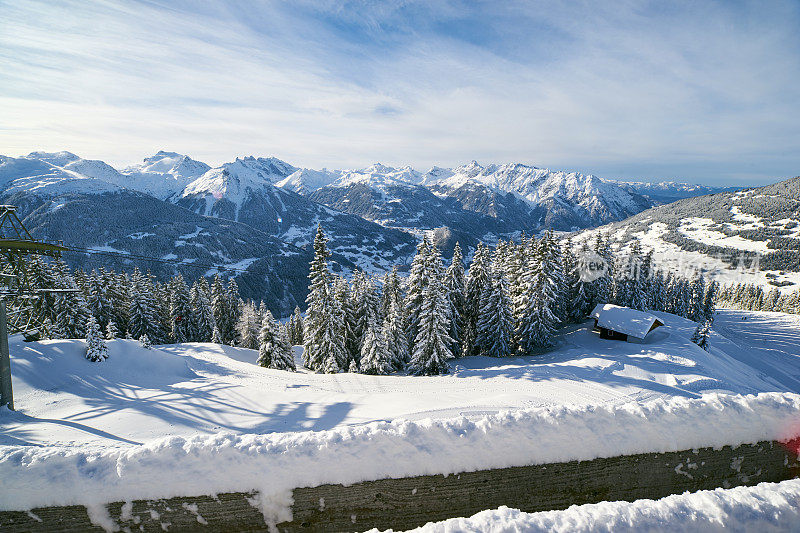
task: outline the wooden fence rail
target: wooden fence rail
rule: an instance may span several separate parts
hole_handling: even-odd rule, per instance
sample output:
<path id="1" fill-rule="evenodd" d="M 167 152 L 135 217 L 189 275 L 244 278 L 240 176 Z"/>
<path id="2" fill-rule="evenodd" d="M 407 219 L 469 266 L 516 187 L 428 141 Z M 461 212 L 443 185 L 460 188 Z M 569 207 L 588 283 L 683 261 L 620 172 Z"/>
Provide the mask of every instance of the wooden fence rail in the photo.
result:
<path id="1" fill-rule="evenodd" d="M 706 448 L 678 452 L 641 454 L 599 459 L 478 471 L 445 476 L 435 475 L 368 481 L 347 486 L 327 485 L 293 490 L 293 521 L 276 525 L 280 531 L 363 531 L 373 528 L 402 530 L 453 517 L 467 516 L 503 505 L 531 512 L 566 508 L 570 505 L 620 500 L 655 499 L 683 492 L 780 481 L 800 476 L 797 454 L 778 442 L 766 441 L 755 444 L 718 449 Z M 183 497 L 149 501 L 118 502 L 106 505 L 109 515 L 121 529 L 133 531 L 264 531 L 268 529 L 259 510 L 250 503 L 254 493 L 229 493 L 216 496 Z M 90 520 L 86 507 L 70 506 L 0 512 L 0 530 L 6 532 L 41 531 L 54 532 L 103 531 Z"/>

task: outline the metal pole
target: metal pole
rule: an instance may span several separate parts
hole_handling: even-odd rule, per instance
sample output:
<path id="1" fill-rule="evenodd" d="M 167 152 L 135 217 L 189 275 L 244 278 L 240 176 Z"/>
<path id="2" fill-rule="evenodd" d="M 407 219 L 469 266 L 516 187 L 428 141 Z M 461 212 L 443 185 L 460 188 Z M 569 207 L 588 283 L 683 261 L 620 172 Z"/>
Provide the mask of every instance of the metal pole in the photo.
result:
<path id="1" fill-rule="evenodd" d="M 8 334 L 6 310 L 6 304 L 4 300 L 0 300 L 0 407 L 7 405 L 9 409 L 14 410 L 12 384 L 11 378 L 10 355 L 8 340 Z"/>

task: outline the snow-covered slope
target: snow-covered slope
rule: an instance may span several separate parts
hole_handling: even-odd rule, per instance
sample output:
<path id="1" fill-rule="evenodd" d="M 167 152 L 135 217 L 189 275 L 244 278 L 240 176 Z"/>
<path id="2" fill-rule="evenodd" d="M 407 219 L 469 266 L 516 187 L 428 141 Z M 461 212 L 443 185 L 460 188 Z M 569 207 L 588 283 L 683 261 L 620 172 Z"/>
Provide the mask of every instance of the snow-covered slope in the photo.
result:
<path id="1" fill-rule="evenodd" d="M 800 317 L 725 311 L 717 319 L 709 353 L 688 341 L 696 324 L 672 315 L 660 315 L 667 325 L 652 333 L 645 344 L 600 340 L 588 323 L 566 329 L 558 334 L 559 347 L 545 356 L 499 359 L 472 356 L 451 361 L 451 375 L 428 377 L 398 375 L 368 376 L 361 374 L 317 374 L 303 370 L 294 373 L 256 367 L 257 351 L 202 343 L 162 346 L 157 357 L 169 357 L 186 365 L 191 373 L 167 371 L 152 363 L 153 374 L 125 376 L 126 360 L 137 355 L 129 340 L 112 343 L 108 365 L 88 363 L 82 356 L 84 341 L 15 342 L 11 347 L 16 405 L 28 416 L 19 418 L 9 415 L 0 417 L 0 444 L 86 443 L 108 445 L 124 440 L 140 442 L 160 436 L 210 434 L 225 430 L 236 433 L 262 433 L 330 429 L 376 421 L 437 419 L 462 416 L 473 419 L 507 410 L 576 404 L 601 404 L 609 407 L 635 401 L 676 398 L 697 398 L 706 393 L 800 392 Z M 73 420 L 90 407 L 100 409 L 96 416 L 73 425 L 54 426 L 49 420 Z M 782 340 L 771 348 L 761 346 L 760 336 Z"/>
<path id="2" fill-rule="evenodd" d="M 576 241 L 592 240 L 598 232 L 609 235 L 617 247 L 626 247 L 636 236 L 643 246 L 654 250 L 656 262 L 666 269 L 688 277 L 699 271 L 722 282 L 750 282 L 762 285 L 766 288 L 779 287 L 786 292 L 800 287 L 800 178 L 793 178 L 772 185 L 733 192 L 726 192 L 685 199 L 644 211 L 624 221 L 577 234 Z"/>

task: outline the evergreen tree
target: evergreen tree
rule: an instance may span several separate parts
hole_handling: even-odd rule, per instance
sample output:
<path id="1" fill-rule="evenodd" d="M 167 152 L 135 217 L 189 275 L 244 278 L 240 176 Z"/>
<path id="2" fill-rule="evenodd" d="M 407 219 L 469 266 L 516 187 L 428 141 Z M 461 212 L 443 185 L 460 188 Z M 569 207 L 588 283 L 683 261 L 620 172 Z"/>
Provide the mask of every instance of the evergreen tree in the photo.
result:
<path id="1" fill-rule="evenodd" d="M 402 289 L 398 273 L 397 266 L 393 266 L 392 271 L 385 276 L 384 280 L 381 307 L 382 305 L 382 316 L 388 316 L 390 307 L 393 303 L 402 309 L 403 299 Z"/>
<path id="2" fill-rule="evenodd" d="M 160 331 L 159 320 L 156 313 L 155 304 L 153 293 L 153 286 L 150 280 L 146 277 L 136 268 L 131 278 L 130 290 L 129 331 L 134 338 L 140 338 L 145 334 L 150 340 L 160 338 L 159 329 Z"/>
<path id="3" fill-rule="evenodd" d="M 242 310 L 237 323 L 237 330 L 238 346 L 250 349 L 259 349 L 259 333 L 262 328 L 262 318 L 258 310 L 251 301 L 242 305 Z"/>
<path id="4" fill-rule="evenodd" d="M 499 266 L 492 269 L 491 282 L 483 294 L 481 302 L 481 312 L 478 327 L 476 343 L 482 355 L 494 357 L 504 357 L 512 354 L 513 319 L 511 312 L 511 302 L 504 276 Z"/>
<path id="5" fill-rule="evenodd" d="M 479 352 L 476 344 L 477 334 L 477 326 L 481 308 L 481 297 L 490 283 L 489 274 L 490 264 L 488 250 L 483 243 L 479 243 L 476 251 L 467 273 L 465 292 L 465 299 L 463 319 L 463 333 L 461 341 L 463 349 L 463 355 L 474 355 Z"/>
<path id="6" fill-rule="evenodd" d="M 465 297 L 466 285 L 465 272 L 462 253 L 459 243 L 457 242 L 454 249 L 452 260 L 445 274 L 445 281 L 444 285 L 449 297 L 451 324 L 449 335 L 454 340 L 451 350 L 453 354 L 462 354 L 461 338 L 464 325 Z"/>
<path id="7" fill-rule="evenodd" d="M 113 340 L 117 338 L 118 334 L 117 329 L 115 324 L 113 320 L 108 322 L 106 329 L 106 339 L 109 340 Z"/>
<path id="8" fill-rule="evenodd" d="M 719 285 L 716 281 L 713 281 L 707 285 L 703 299 L 702 306 L 701 304 L 700 318 L 705 321 L 713 320 L 716 309 L 715 310 L 718 289 Z"/>
<path id="9" fill-rule="evenodd" d="M 238 345 L 239 339 L 238 332 L 236 326 L 239 320 L 243 306 L 239 293 L 238 285 L 232 276 L 228 281 L 226 293 L 226 298 L 228 302 L 227 308 L 229 315 L 228 319 L 224 322 L 229 329 L 227 330 L 228 339 L 227 343 L 231 345 Z M 223 338 L 225 338 L 226 332 L 222 330 Z"/>
<path id="10" fill-rule="evenodd" d="M 695 330 L 691 339 L 691 341 L 697 345 L 704 350 L 709 351 L 709 340 L 711 324 L 711 320 L 707 320 L 699 324 Z"/>
<path id="11" fill-rule="evenodd" d="M 112 312 L 112 305 L 107 295 L 107 285 L 106 280 L 102 279 L 98 272 L 93 270 L 90 274 L 88 280 L 88 286 L 87 305 L 90 311 L 95 317 L 101 330 L 104 330 L 111 318 Z"/>
<path id="12" fill-rule="evenodd" d="M 227 344 L 234 338 L 233 331 L 234 324 L 230 322 L 232 314 L 229 303 L 228 297 L 223 283 L 219 275 L 215 275 L 211 285 L 211 306 L 215 324 L 218 330 L 221 344 Z"/>
<path id="13" fill-rule="evenodd" d="M 93 362 L 98 362 L 105 361 L 108 357 L 108 350 L 104 340 L 99 326 L 93 315 L 89 315 L 86 327 L 86 341 L 87 347 L 86 358 Z"/>
<path id="14" fill-rule="evenodd" d="M 212 330 L 211 343 L 218 344 L 223 344 L 222 342 L 222 338 L 218 327 L 217 326 L 215 322 Z"/>
<path id="15" fill-rule="evenodd" d="M 552 345 L 552 339 L 558 319 L 553 312 L 553 307 L 557 301 L 556 289 L 558 281 L 552 274 L 556 270 L 553 264 L 557 257 L 548 249 L 553 243 L 549 238 L 543 238 L 534 249 L 532 260 L 532 273 L 525 295 L 527 306 L 522 319 L 518 324 L 517 336 L 521 353 L 526 354 L 534 353 Z"/>
<path id="16" fill-rule="evenodd" d="M 279 327 L 275 337 L 275 347 L 271 359 L 270 368 L 279 370 L 296 371 L 296 367 L 294 359 L 293 349 L 288 337 L 288 334 L 285 328 Z"/>
<path id="17" fill-rule="evenodd" d="M 152 348 L 152 345 L 150 340 L 147 334 L 143 334 L 139 339 L 140 344 L 144 349 L 148 349 L 148 350 Z"/>
<path id="18" fill-rule="evenodd" d="M 171 329 L 171 339 L 176 343 L 182 343 L 192 341 L 193 335 L 191 320 L 192 310 L 190 306 L 190 297 L 189 290 L 181 274 L 173 278 L 169 286 L 170 298 L 169 308 Z"/>
<path id="19" fill-rule="evenodd" d="M 405 300 L 405 305 L 407 324 L 407 337 L 409 342 L 413 342 L 417 335 L 423 304 L 423 294 L 426 287 L 429 282 L 427 278 L 429 274 L 430 249 L 431 247 L 426 235 L 418 245 L 415 256 L 413 260 L 408 280 L 408 288 Z"/>
<path id="20" fill-rule="evenodd" d="M 258 345 L 259 355 L 257 359 L 256 364 L 265 368 L 270 367 L 277 348 L 277 344 L 276 339 L 278 332 L 279 325 L 275 320 L 271 312 L 267 310 L 263 317 L 258 337 Z"/>
<path id="21" fill-rule="evenodd" d="M 382 330 L 378 327 L 373 317 L 367 325 L 365 334 L 361 349 L 360 366 L 361 370 L 364 374 L 383 375 L 390 373 L 392 370 L 392 363 L 388 347 Z"/>
<path id="22" fill-rule="evenodd" d="M 303 345 L 303 321 L 301 312 L 299 307 L 296 306 L 292 315 L 290 318 L 288 327 L 289 339 L 292 345 Z"/>
<path id="23" fill-rule="evenodd" d="M 340 369 L 347 368 L 351 359 L 357 361 L 360 357 L 360 340 L 357 332 L 358 326 L 356 314 L 355 289 L 351 291 L 350 285 L 347 280 L 340 276 L 333 276 L 332 286 L 334 303 L 333 304 L 340 316 L 343 342 L 345 349 L 343 353 L 344 358 L 337 361 Z M 357 270 L 354 275 L 356 283 L 360 282 Z"/>
<path id="24" fill-rule="evenodd" d="M 87 336 L 86 327 L 90 313 L 81 292 L 65 292 L 56 294 L 54 309 L 55 315 L 54 327 L 64 338 L 79 338 Z M 54 266 L 55 282 L 58 288 L 69 289 L 78 289 L 77 285 L 68 268 L 62 260 L 57 260 Z"/>
<path id="25" fill-rule="evenodd" d="M 405 367 L 409 360 L 408 343 L 404 329 L 404 323 L 402 311 L 398 303 L 393 302 L 390 307 L 383 325 L 383 330 L 390 356 L 392 366 L 394 370 L 401 370 Z"/>
<path id="26" fill-rule="evenodd" d="M 413 351 L 409 365 L 410 373 L 416 375 L 429 375 L 442 374 L 450 371 L 446 361 L 454 357 L 450 348 L 453 341 L 448 334 L 450 330 L 450 312 L 449 299 L 443 284 L 443 269 L 438 251 L 434 245 L 428 252 L 429 256 L 427 272 L 427 283 L 423 291 L 422 303 Z"/>
<path id="27" fill-rule="evenodd" d="M 345 327 L 341 309 L 333 298 L 327 259 L 330 254 L 327 248 L 327 239 L 319 225 L 314 242 L 314 257 L 311 262 L 309 276 L 310 284 L 307 299 L 307 308 L 304 337 L 304 359 L 306 367 L 318 372 L 333 373 L 340 371 L 338 361 L 347 360 L 347 355 L 343 337 Z"/>
<path id="28" fill-rule="evenodd" d="M 207 342 L 211 341 L 215 322 L 210 299 L 210 290 L 205 278 L 199 278 L 192 286 L 190 293 L 190 298 L 191 318 L 193 341 L 198 342 Z"/>

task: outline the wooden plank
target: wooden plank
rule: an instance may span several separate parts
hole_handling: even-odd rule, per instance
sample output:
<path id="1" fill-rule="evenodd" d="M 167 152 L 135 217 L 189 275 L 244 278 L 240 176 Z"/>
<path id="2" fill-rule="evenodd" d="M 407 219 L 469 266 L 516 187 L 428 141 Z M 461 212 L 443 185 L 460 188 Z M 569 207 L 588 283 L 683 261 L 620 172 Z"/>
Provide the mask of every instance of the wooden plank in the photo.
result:
<path id="1" fill-rule="evenodd" d="M 433 521 L 472 514 L 504 505 L 530 512 L 565 508 L 569 505 L 621 500 L 655 499 L 681 492 L 780 481 L 800 476 L 797 455 L 776 442 L 767 441 L 733 448 L 688 450 L 680 452 L 622 456 L 611 458 L 470 472 L 447 476 L 439 475 L 369 481 L 348 486 L 328 485 L 293 490 L 293 521 L 277 525 L 280 531 L 363 531 L 373 528 L 408 529 Z M 108 504 L 108 514 L 121 528 L 136 531 L 265 531 L 267 527 L 259 510 L 250 503 L 253 493 L 229 493 L 216 496 L 202 496 Z M 0 512 L 0 530 L 5 532 L 46 531 L 97 531 L 83 506 L 34 509 L 35 518 L 24 512 Z"/>

